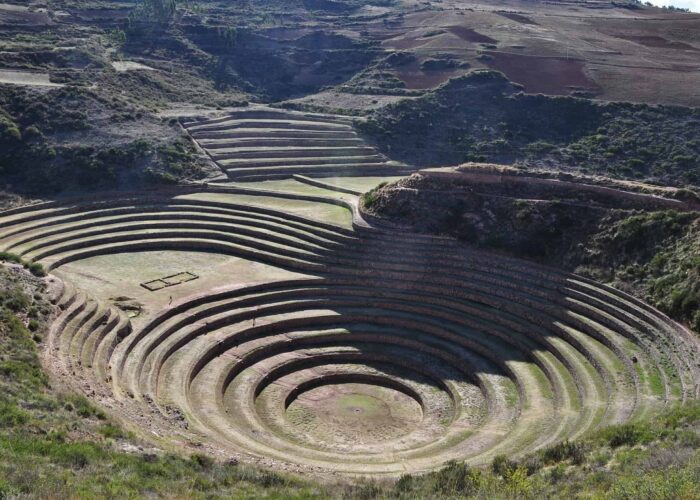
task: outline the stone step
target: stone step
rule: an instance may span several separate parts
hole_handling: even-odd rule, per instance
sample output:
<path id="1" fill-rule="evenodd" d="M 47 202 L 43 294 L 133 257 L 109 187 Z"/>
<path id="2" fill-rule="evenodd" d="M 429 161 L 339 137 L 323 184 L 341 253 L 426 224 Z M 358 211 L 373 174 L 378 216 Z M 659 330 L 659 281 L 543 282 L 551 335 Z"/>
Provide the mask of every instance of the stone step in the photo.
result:
<path id="1" fill-rule="evenodd" d="M 235 151 L 241 148 L 257 148 L 265 150 L 269 148 L 290 147 L 298 148 L 313 147 L 333 148 L 344 147 L 362 146 L 364 143 L 360 138 L 332 138 L 328 139 L 322 138 L 244 138 L 242 139 L 233 139 L 210 141 L 200 140 L 200 145 L 208 151 L 213 154 L 223 150 L 228 150 Z"/>
<path id="2" fill-rule="evenodd" d="M 366 146 L 342 147 L 313 147 L 292 146 L 288 147 L 251 148 L 247 147 L 232 148 L 224 152 L 210 152 L 212 158 L 216 161 L 235 159 L 254 159 L 265 160 L 281 158 L 301 158 L 310 157 L 320 158 L 327 157 L 345 157 L 374 155 L 376 151 L 374 148 Z"/>
<path id="3" fill-rule="evenodd" d="M 223 169 L 231 169 L 239 167 L 264 167 L 306 165 L 326 165 L 331 167 L 335 164 L 352 163 L 352 164 L 373 163 L 382 163 L 386 160 L 380 155 L 368 155 L 364 156 L 317 157 L 280 158 L 268 159 L 233 159 L 220 161 Z"/>
<path id="4" fill-rule="evenodd" d="M 189 129 L 199 126 L 225 123 L 234 120 L 239 120 L 243 119 L 250 120 L 291 120 L 337 124 L 350 124 L 351 120 L 348 118 L 330 115 L 291 112 L 286 110 L 264 109 L 241 109 L 230 112 L 225 115 L 220 117 L 196 121 L 184 121 L 182 125 Z"/>
<path id="5" fill-rule="evenodd" d="M 211 131 L 193 131 L 191 136 L 199 142 L 203 143 L 208 140 L 213 142 L 234 139 L 250 138 L 254 139 L 265 138 L 307 138 L 312 139 L 355 138 L 359 137 L 357 133 L 351 130 L 301 130 L 266 128 L 236 128 L 231 130 Z"/>
<path id="6" fill-rule="evenodd" d="M 233 119 L 210 125 L 206 124 L 186 127 L 188 131 L 193 132 L 227 131 L 242 128 L 248 129 L 257 128 L 268 129 L 266 128 L 306 131 L 349 131 L 353 130 L 351 125 L 347 124 L 304 120 L 276 119 L 278 120 L 268 119 L 264 120 L 248 119 Z"/>

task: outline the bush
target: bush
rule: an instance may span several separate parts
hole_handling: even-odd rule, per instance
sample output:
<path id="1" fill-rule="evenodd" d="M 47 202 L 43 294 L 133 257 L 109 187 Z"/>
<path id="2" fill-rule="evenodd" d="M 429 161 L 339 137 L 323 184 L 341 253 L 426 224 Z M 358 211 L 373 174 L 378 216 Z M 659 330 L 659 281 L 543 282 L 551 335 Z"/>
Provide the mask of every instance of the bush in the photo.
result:
<path id="1" fill-rule="evenodd" d="M 0 428 L 10 428 L 19 426 L 25 424 L 29 419 L 29 414 L 25 412 L 13 404 L 5 403 L 0 403 Z"/>
<path id="2" fill-rule="evenodd" d="M 47 274 L 44 268 L 40 263 L 33 262 L 31 263 L 26 264 L 26 268 L 35 276 L 40 277 L 45 277 Z"/>
<path id="3" fill-rule="evenodd" d="M 18 263 L 22 263 L 22 261 L 21 257 L 16 254 L 8 252 L 0 252 L 0 260 L 7 262 Z"/>
<path id="4" fill-rule="evenodd" d="M 466 463 L 461 463 L 454 461 L 449 461 L 444 468 L 432 474 L 432 478 L 433 492 L 445 495 L 454 495 L 467 496 L 476 492 L 479 488 L 481 477 L 479 471 L 471 469 Z"/>
<path id="5" fill-rule="evenodd" d="M 379 496 L 382 491 L 375 481 L 369 480 L 371 481 L 362 481 L 351 487 L 345 496 L 357 500 L 373 500 L 379 497 Z"/>
<path id="6" fill-rule="evenodd" d="M 399 493 L 405 493 L 410 492 L 413 486 L 414 480 L 413 476 L 409 474 L 404 474 L 398 479 L 394 486 L 394 490 Z"/>
<path id="7" fill-rule="evenodd" d="M 585 461 L 586 447 L 584 443 L 578 442 L 572 442 L 567 440 L 549 447 L 541 451 L 542 460 L 547 464 L 551 464 L 561 462 L 565 460 L 571 460 L 573 464 L 578 465 Z"/>
<path id="8" fill-rule="evenodd" d="M 74 394 L 67 394 L 69 395 L 64 395 L 62 399 L 66 410 L 76 412 L 80 417 L 87 418 L 95 417 L 101 421 L 107 418 L 103 411 L 96 408 L 92 405 L 88 399 L 83 396 Z"/>
<path id="9" fill-rule="evenodd" d="M 648 425 L 637 423 L 628 423 L 605 428 L 601 432 L 598 438 L 610 446 L 614 448 L 622 446 L 634 446 L 638 444 L 643 444 L 651 442 L 654 438 L 654 433 Z"/>
<path id="10" fill-rule="evenodd" d="M 7 252 L 0 252 L 0 260 L 6 262 L 10 262 L 14 263 L 21 264 L 33 274 L 39 277 L 43 277 L 47 275 L 43 267 L 40 263 L 29 262 L 25 262 L 19 255 L 13 253 Z"/>
<path id="11" fill-rule="evenodd" d="M 193 454 L 190 458 L 191 462 L 199 468 L 202 469 L 207 469 L 207 470 L 212 468 L 214 464 L 214 460 L 210 457 L 205 455 L 199 454 Z"/>
<path id="12" fill-rule="evenodd" d="M 77 469 L 81 469 L 86 467 L 100 457 L 105 452 L 96 445 L 91 443 L 77 442 L 73 443 L 57 443 L 48 447 L 51 456 L 56 462 Z"/>
<path id="13" fill-rule="evenodd" d="M 100 434 L 106 438 L 114 439 L 118 439 L 123 438 L 127 435 L 118 427 L 112 424 L 106 424 L 101 426 L 99 430 Z"/>
<path id="14" fill-rule="evenodd" d="M 504 455 L 497 455 L 493 460 L 491 466 L 491 471 L 495 474 L 499 476 L 503 477 L 512 470 L 517 469 L 518 463 L 509 459 Z"/>
<path id="15" fill-rule="evenodd" d="M 362 195 L 361 201 L 363 207 L 367 209 L 371 209 L 376 203 L 378 199 L 378 195 L 377 194 L 380 189 L 387 185 L 387 182 L 383 182 L 378 185 L 366 193 Z"/>
<path id="16" fill-rule="evenodd" d="M 150 183 L 157 184 L 177 184 L 178 180 L 175 176 L 167 172 L 163 172 L 149 168 L 144 171 L 146 181 Z"/>
<path id="17" fill-rule="evenodd" d="M 4 479 L 0 478 L 0 499 L 4 500 L 4 499 L 9 497 L 10 493 L 10 487 L 9 485 Z"/>
<path id="18" fill-rule="evenodd" d="M 11 288 L 11 289 L 0 291 L 0 307 L 3 307 L 15 313 L 22 311 L 26 311 L 29 307 L 31 303 L 30 299 L 20 288 Z"/>

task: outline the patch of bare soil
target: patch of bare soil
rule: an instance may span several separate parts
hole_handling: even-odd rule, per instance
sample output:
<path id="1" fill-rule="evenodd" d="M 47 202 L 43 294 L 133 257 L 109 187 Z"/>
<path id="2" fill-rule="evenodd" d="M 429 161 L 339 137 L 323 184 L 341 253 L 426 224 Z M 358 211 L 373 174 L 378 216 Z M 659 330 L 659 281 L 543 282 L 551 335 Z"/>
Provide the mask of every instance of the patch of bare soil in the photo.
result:
<path id="1" fill-rule="evenodd" d="M 62 87 L 63 85 L 59 83 L 55 83 L 50 81 L 49 73 L 32 71 L 12 70 L 0 69 L 0 84 L 7 84 L 27 86 Z"/>
<path id="2" fill-rule="evenodd" d="M 541 93 L 559 95 L 568 95 L 573 90 L 585 90 L 595 92 L 599 91 L 598 85 L 585 74 L 585 63 L 581 60 L 562 57 L 548 57 L 530 56 L 498 52 L 487 52 L 493 58 L 485 63 L 492 68 L 502 72 L 512 81 L 523 85 L 528 93 Z"/>
<path id="3" fill-rule="evenodd" d="M 114 69 L 119 72 L 138 70 L 146 70 L 151 71 L 155 69 L 151 67 L 134 61 L 115 61 L 111 63 Z"/>
<path id="4" fill-rule="evenodd" d="M 526 16 L 517 13 L 505 12 L 498 12 L 498 14 L 511 20 L 518 22 L 522 24 L 533 25 L 538 25 L 538 23 Z"/>
<path id="5" fill-rule="evenodd" d="M 386 40 L 384 43 L 387 47 L 396 49 L 400 50 L 413 49 L 417 48 L 427 43 L 427 39 L 416 36 L 402 36 Z"/>
<path id="6" fill-rule="evenodd" d="M 47 11 L 43 10 L 39 11 L 30 11 L 27 9 L 18 8 L 19 6 L 8 4 L 0 4 L 0 26 L 7 28 L 37 28 L 53 24 Z"/>
<path id="7" fill-rule="evenodd" d="M 420 63 L 417 61 L 403 67 L 396 72 L 397 77 L 405 83 L 406 88 L 411 90 L 418 89 L 428 89 L 436 87 L 454 77 L 464 73 L 466 71 L 462 69 L 434 70 L 423 71 L 420 67 Z"/>
<path id="8" fill-rule="evenodd" d="M 459 37 L 463 40 L 476 43 L 496 43 L 496 40 L 488 36 L 482 34 L 474 30 L 474 29 L 463 26 L 451 26 L 446 28 L 452 33 Z"/>
<path id="9" fill-rule="evenodd" d="M 643 35 L 624 35 L 618 34 L 617 37 L 627 40 L 649 47 L 679 50 L 683 50 L 700 51 L 698 48 L 686 43 L 669 40 L 659 36 Z"/>

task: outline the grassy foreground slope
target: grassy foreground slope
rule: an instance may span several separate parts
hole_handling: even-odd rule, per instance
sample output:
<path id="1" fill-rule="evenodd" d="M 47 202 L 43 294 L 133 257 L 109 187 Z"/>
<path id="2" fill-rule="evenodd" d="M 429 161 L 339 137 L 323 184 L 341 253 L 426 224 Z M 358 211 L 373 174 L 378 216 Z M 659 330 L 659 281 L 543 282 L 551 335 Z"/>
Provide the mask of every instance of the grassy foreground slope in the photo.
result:
<path id="1" fill-rule="evenodd" d="M 558 444 L 516 462 L 498 456 L 489 469 L 475 469 L 459 463 L 448 463 L 443 469 L 420 477 L 404 476 L 394 483 L 361 481 L 340 483 L 328 479 L 321 483 L 290 477 L 233 462 L 219 463 L 200 455 L 181 457 L 148 446 L 111 423 L 106 416 L 83 398 L 63 391 L 56 381 L 48 380 L 39 363 L 40 346 L 52 312 L 43 292 L 43 281 L 13 265 L 0 269 L 0 470 L 0 498 L 20 496 L 75 498 L 155 496 L 159 497 L 316 498 L 459 498 L 555 498 L 563 495 L 620 498 L 696 498 L 700 493 L 700 405 L 669 410 L 654 420 L 611 427 L 589 440 Z"/>

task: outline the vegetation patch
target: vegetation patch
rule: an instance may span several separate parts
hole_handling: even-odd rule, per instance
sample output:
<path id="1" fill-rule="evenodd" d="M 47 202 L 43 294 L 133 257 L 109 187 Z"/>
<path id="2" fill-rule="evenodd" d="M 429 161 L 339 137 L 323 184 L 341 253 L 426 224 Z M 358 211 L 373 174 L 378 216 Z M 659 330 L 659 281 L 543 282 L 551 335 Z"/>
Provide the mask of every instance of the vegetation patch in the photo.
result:
<path id="1" fill-rule="evenodd" d="M 20 256 L 16 254 L 9 252 L 0 252 L 0 261 L 13 263 L 20 264 L 26 269 L 30 271 L 34 276 L 41 277 L 45 276 L 46 272 L 42 264 L 35 262 L 25 260 Z"/>
<path id="2" fill-rule="evenodd" d="M 579 266 L 578 270 L 596 277 L 604 277 L 621 288 L 625 288 L 655 305 L 672 317 L 690 325 L 696 332 L 700 332 L 700 215 L 696 213 L 682 213 L 671 211 L 664 211 L 630 216 L 616 221 L 603 219 L 599 231 L 588 240 L 586 251 L 578 257 Z"/>
<path id="3" fill-rule="evenodd" d="M 173 182 L 204 177 L 206 168 L 195 152 L 194 146 L 180 132 L 176 122 L 166 123 L 148 116 L 144 112 L 121 101 L 112 101 L 90 90 L 70 87 L 45 92 L 23 89 L 3 89 L 0 93 L 0 172 L 13 191 L 40 195 L 53 194 L 61 191 L 116 187 L 154 182 Z M 143 133 L 138 131 L 140 126 L 154 133 L 147 139 L 143 138 Z"/>
<path id="4" fill-rule="evenodd" d="M 362 198 L 363 208 L 368 212 L 411 227 L 418 232 L 454 236 L 465 242 L 481 248 L 501 251 L 559 266 L 613 285 L 649 302 L 674 318 L 700 332 L 700 216 L 696 211 L 659 210 L 654 208 L 644 211 L 603 205 L 601 200 L 594 202 L 581 190 L 568 196 L 534 191 L 506 192 L 506 184 L 497 184 L 492 193 L 485 187 L 439 179 L 431 176 L 415 175 L 365 193 Z M 674 196 L 684 197 L 683 190 L 678 190 Z"/>
<path id="5" fill-rule="evenodd" d="M 389 105 L 374 114 L 369 121 L 360 123 L 361 129 L 378 143 L 381 149 L 392 157 L 422 166 L 456 165 L 468 161 L 484 161 L 517 164 L 527 168 L 546 166 L 553 169 L 605 175 L 620 178 L 649 180 L 669 185 L 700 184 L 700 111 L 691 108 L 641 105 L 625 103 L 600 103 L 580 98 L 523 94 L 500 73 L 478 71 L 466 76 L 453 79 L 441 87 L 418 98 Z"/>

